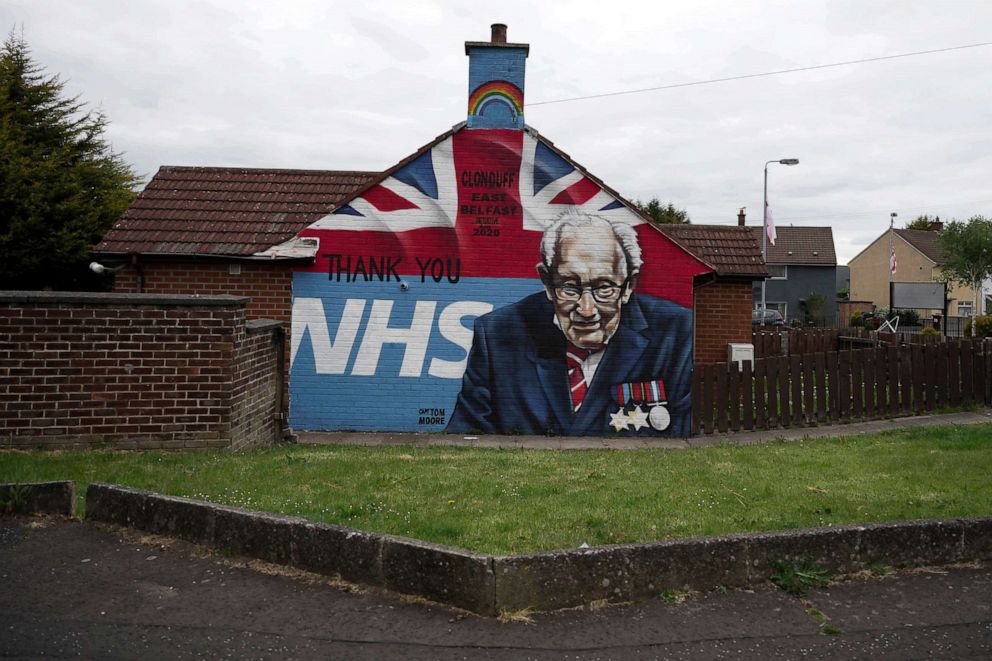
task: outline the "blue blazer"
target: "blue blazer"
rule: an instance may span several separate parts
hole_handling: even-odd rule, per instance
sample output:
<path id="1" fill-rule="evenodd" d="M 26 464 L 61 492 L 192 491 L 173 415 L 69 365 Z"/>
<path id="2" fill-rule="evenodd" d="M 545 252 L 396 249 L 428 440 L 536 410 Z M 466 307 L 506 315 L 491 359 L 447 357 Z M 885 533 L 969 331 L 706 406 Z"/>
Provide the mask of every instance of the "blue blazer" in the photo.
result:
<path id="1" fill-rule="evenodd" d="M 461 389 L 447 427 L 447 432 L 543 435 L 583 435 L 606 436 L 657 435 L 688 437 L 691 427 L 692 311 L 671 302 L 635 293 L 622 309 L 619 326 L 605 351 L 579 412 L 572 412 L 566 366 L 564 333 L 553 324 L 554 308 L 543 291 L 477 318 Z M 617 384 L 645 382 L 661 378 L 665 386 L 671 423 L 663 433 L 650 428 L 617 432 L 610 424 L 610 414 L 619 410 L 614 398 Z"/>

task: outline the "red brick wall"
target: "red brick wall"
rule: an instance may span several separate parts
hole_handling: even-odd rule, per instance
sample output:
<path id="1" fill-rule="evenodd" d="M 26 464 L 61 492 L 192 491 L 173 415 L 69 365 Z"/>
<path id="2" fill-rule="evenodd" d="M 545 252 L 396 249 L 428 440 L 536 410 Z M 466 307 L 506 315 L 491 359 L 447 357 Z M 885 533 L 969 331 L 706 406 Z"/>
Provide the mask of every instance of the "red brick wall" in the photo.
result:
<path id="1" fill-rule="evenodd" d="M 281 323 L 268 320 L 248 322 L 237 344 L 237 354 L 239 359 L 234 366 L 231 420 L 231 448 L 237 450 L 269 444 L 281 435 L 282 425 L 282 408 L 279 395 L 284 390 L 278 353 L 282 350 L 285 335 Z"/>
<path id="2" fill-rule="evenodd" d="M 246 319 L 273 319 L 288 324 L 291 318 L 292 271 L 286 264 L 265 262 L 239 262 L 241 273 L 236 275 L 230 273 L 231 263 L 224 262 L 172 261 L 159 262 L 151 261 L 141 263 L 143 278 L 143 293 L 187 295 L 185 294 L 246 296 L 251 299 L 246 310 Z M 136 273 L 133 267 L 128 267 L 115 275 L 114 291 L 122 293 L 136 293 Z"/>
<path id="3" fill-rule="evenodd" d="M 176 295 L 222 295 L 245 296 L 250 298 L 246 311 L 246 319 L 268 319 L 282 322 L 289 329 L 292 313 L 292 268 L 284 263 L 258 262 L 239 262 L 240 274 L 230 273 L 232 263 L 226 262 L 189 261 L 153 261 L 141 263 L 144 293 Z M 114 292 L 132 293 L 137 291 L 137 281 L 135 268 L 130 266 L 115 275 Z M 284 343 L 283 410 L 288 409 L 289 399 L 288 388 L 289 344 Z"/>
<path id="4" fill-rule="evenodd" d="M 278 378 L 282 348 L 280 327 L 271 325 L 268 330 L 245 329 L 245 298 L 223 297 L 192 298 L 140 295 L 17 292 L 0 295 L 0 444 L 8 447 L 39 446 L 56 447 L 102 445 L 137 449 L 224 446 L 246 442 L 232 437 L 251 426 L 250 443 L 270 443 L 277 439 L 280 425 L 274 419 L 275 395 L 268 407 L 259 406 L 257 394 Z"/>
<path id="5" fill-rule="evenodd" d="M 718 282 L 695 288 L 695 345 L 694 358 L 696 363 L 702 364 L 727 361 L 727 343 L 751 343 L 751 333 L 752 284 L 748 282 Z"/>

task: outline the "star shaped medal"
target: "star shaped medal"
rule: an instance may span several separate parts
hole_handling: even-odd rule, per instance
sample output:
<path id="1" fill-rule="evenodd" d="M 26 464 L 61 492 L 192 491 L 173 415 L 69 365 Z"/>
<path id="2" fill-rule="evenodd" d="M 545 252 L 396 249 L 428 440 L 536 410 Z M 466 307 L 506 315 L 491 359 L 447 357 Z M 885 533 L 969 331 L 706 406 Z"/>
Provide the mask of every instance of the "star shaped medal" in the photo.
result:
<path id="1" fill-rule="evenodd" d="M 639 404 L 628 414 L 628 418 L 635 431 L 636 431 L 649 426 L 649 414 L 642 409 Z"/>
<path id="2" fill-rule="evenodd" d="M 616 414 L 611 414 L 611 424 L 619 431 L 617 424 L 619 418 L 622 414 L 635 431 L 648 426 L 657 431 L 663 431 L 668 428 L 671 422 L 670 415 L 666 408 L 667 400 L 664 384 L 661 378 L 646 382 L 617 384 L 614 389 L 613 397 L 620 407 Z M 629 403 L 634 404 L 634 408 L 626 414 L 626 407 Z M 642 405 L 647 407 L 647 411 L 643 410 Z"/>
<path id="3" fill-rule="evenodd" d="M 630 420 L 622 407 L 617 412 L 611 414 L 611 424 L 617 432 L 629 429 Z"/>

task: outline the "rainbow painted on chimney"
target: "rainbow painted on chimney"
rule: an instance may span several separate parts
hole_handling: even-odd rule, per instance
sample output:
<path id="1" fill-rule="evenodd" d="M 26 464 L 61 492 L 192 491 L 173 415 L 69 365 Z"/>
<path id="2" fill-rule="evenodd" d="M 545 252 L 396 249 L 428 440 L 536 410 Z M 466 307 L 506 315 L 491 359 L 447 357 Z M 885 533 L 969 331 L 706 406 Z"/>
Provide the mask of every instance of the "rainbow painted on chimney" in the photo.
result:
<path id="1" fill-rule="evenodd" d="M 466 54 L 470 57 L 469 70 L 469 95 L 467 124 L 468 128 L 524 129 L 524 89 L 525 63 L 529 50 L 529 44 L 512 44 L 506 42 L 506 26 L 502 24 L 492 24 L 492 40 L 488 42 L 465 42 Z"/>

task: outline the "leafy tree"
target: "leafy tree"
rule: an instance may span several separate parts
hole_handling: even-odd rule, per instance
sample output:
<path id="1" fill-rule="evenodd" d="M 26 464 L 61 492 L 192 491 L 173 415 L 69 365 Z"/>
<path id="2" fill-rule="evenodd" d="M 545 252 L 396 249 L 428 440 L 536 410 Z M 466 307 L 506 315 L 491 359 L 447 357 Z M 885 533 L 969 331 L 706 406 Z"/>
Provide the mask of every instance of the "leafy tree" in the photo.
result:
<path id="1" fill-rule="evenodd" d="M 906 223 L 905 229 L 918 230 L 923 230 L 927 231 L 931 230 L 933 222 L 939 222 L 939 217 L 931 217 L 926 214 L 918 216 L 918 217 L 912 221 Z"/>
<path id="2" fill-rule="evenodd" d="M 63 81 L 56 75 L 46 76 L 41 67 L 33 62 L 23 36 L 11 33 L 0 48 L 0 289 L 89 289 L 106 287 L 106 282 L 86 268 L 93 247 L 129 205 L 139 178 L 102 137 L 108 123 L 101 111 L 86 110 L 78 97 L 65 98 Z"/>
<path id="3" fill-rule="evenodd" d="M 941 266 L 941 272 L 946 279 L 972 288 L 975 298 L 971 316 L 977 314 L 981 289 L 981 283 L 992 275 L 992 219 L 987 219 L 979 215 L 971 218 L 966 222 L 952 221 L 946 225 L 938 238 L 938 244 L 944 253 L 944 260 Z"/>
<path id="4" fill-rule="evenodd" d="M 656 223 L 663 224 L 690 224 L 690 219 L 687 210 L 676 208 L 671 201 L 665 206 L 662 205 L 657 197 L 655 197 L 645 204 L 636 199 L 633 204 L 644 214 Z"/>

